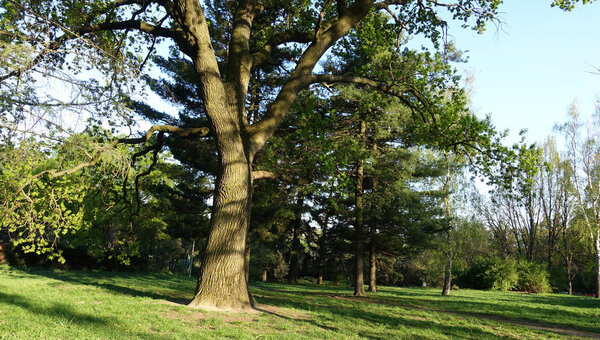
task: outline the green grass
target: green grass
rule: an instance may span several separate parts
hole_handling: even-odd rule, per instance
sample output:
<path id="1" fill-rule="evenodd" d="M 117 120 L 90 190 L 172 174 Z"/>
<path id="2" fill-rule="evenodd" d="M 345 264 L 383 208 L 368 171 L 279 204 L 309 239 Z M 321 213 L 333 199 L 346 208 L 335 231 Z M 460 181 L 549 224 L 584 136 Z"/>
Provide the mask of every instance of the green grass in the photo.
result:
<path id="1" fill-rule="evenodd" d="M 21 269 L 0 265 L 0 339 L 188 339 L 192 338 L 289 339 L 345 339 L 360 338 L 383 339 L 456 339 L 515 338 L 524 339 L 569 338 L 600 335 L 600 301 L 592 298 L 551 294 L 547 295 L 534 295 L 468 290 L 453 291 L 450 297 L 442 297 L 439 290 L 431 289 L 381 287 L 380 292 L 363 298 L 354 298 L 348 288 L 253 283 L 251 289 L 259 305 L 260 313 L 239 313 L 209 312 L 189 308 L 182 304 L 191 299 L 195 284 L 194 279 L 176 275 L 65 271 L 38 269 Z"/>

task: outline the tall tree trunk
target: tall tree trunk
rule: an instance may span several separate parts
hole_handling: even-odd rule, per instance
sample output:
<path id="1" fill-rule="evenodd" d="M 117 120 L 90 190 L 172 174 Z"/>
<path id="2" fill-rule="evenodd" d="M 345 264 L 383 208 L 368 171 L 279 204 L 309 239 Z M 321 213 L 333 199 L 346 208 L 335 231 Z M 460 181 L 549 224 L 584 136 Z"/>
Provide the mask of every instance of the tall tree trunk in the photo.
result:
<path id="1" fill-rule="evenodd" d="M 376 293 L 377 291 L 376 276 L 376 255 L 377 255 L 374 242 L 372 239 L 370 243 L 369 256 L 369 286 L 368 291 L 372 293 Z"/>
<path id="2" fill-rule="evenodd" d="M 451 288 L 451 282 L 452 268 L 453 260 L 452 237 L 452 228 L 447 233 L 447 256 L 445 269 L 444 274 L 444 281 L 442 295 L 449 295 Z"/>
<path id="3" fill-rule="evenodd" d="M 267 282 L 267 277 L 268 271 L 267 269 L 263 269 L 262 274 L 262 282 Z"/>
<path id="4" fill-rule="evenodd" d="M 537 226 L 535 223 L 532 211 L 533 208 L 530 207 L 528 208 L 529 212 L 529 226 L 530 226 L 528 238 L 526 246 L 526 257 L 528 261 L 532 261 L 534 256 L 535 247 L 537 234 Z"/>
<path id="5" fill-rule="evenodd" d="M 318 262 L 317 285 L 323 285 L 323 279 L 326 266 L 327 248 L 327 234 L 328 224 L 330 217 L 331 213 L 328 209 L 322 222 L 321 229 L 322 233 L 318 241 L 319 250 L 318 251 Z M 333 196 L 331 192 L 328 197 L 330 198 Z"/>
<path id="6" fill-rule="evenodd" d="M 250 214 L 250 205 L 252 190 L 251 161 L 246 156 L 241 138 L 237 139 L 231 131 L 229 135 L 225 134 L 222 140 L 218 140 L 220 169 L 215 185 L 215 194 L 213 200 L 210 231 L 207 244 L 202 261 L 200 273 L 194 299 L 190 302 L 190 306 L 196 307 L 230 309 L 247 309 L 252 307 L 253 303 L 247 285 L 245 265 L 246 237 Z"/>
<path id="7" fill-rule="evenodd" d="M 364 261 L 363 257 L 364 253 L 364 229 L 363 192 L 364 168 L 363 159 L 359 160 L 357 165 L 355 199 L 355 236 L 354 234 L 355 270 L 354 295 L 359 296 L 365 296 L 366 294 L 364 290 Z M 366 133 L 366 121 L 361 118 L 360 127 L 360 135 L 363 140 Z"/>
<path id="8" fill-rule="evenodd" d="M 571 295 L 572 295 L 573 291 L 572 290 L 572 280 L 573 282 L 572 270 L 571 261 L 567 254 L 565 257 L 565 260 L 566 272 L 568 283 L 568 294 Z M 567 251 L 566 249 L 565 252 Z"/>
<path id="9" fill-rule="evenodd" d="M 449 224 L 448 225 L 446 245 L 446 264 L 444 272 L 444 282 L 443 286 L 442 295 L 449 295 L 451 288 L 451 278 L 453 258 L 452 232 L 453 228 L 453 223 L 450 208 L 450 191 L 451 171 L 450 162 L 448 158 L 447 154 L 445 154 L 445 158 L 447 163 L 447 169 L 445 181 L 444 180 L 443 190 L 445 194 L 444 203 L 445 217 Z"/>
<path id="10" fill-rule="evenodd" d="M 548 246 L 547 269 L 549 274 L 551 272 L 552 264 L 552 259 L 554 244 L 553 229 L 554 228 L 549 227 L 548 234 Z"/>
<path id="11" fill-rule="evenodd" d="M 293 227 L 293 231 L 292 246 L 290 257 L 290 263 L 288 275 L 288 283 L 292 284 L 296 284 L 299 272 L 299 259 L 301 250 L 300 237 L 300 233 L 302 225 L 302 210 L 304 202 L 304 198 L 299 196 L 297 202 L 294 213 Z"/>
<path id="12" fill-rule="evenodd" d="M 595 234 L 595 246 L 596 268 L 596 289 L 595 296 L 596 298 L 600 298 L 600 229 L 596 229 Z"/>

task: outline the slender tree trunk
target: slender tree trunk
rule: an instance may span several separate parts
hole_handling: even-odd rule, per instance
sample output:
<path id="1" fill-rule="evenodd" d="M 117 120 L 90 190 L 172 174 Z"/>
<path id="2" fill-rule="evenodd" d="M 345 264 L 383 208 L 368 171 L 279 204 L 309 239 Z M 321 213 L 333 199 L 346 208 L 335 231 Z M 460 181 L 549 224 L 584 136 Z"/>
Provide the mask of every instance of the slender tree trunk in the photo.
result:
<path id="1" fill-rule="evenodd" d="M 572 290 L 572 279 L 573 281 L 572 272 L 572 268 L 570 258 L 567 256 L 565 256 L 565 261 L 566 271 L 568 283 L 568 289 L 569 295 L 572 295 L 573 291 Z M 565 252 L 567 251 L 566 249 Z"/>
<path id="2" fill-rule="evenodd" d="M 219 153 L 220 170 L 215 185 L 211 221 L 211 226 L 207 244 L 202 261 L 195 297 L 189 305 L 195 307 L 229 309 L 247 309 L 252 307 L 253 303 L 247 285 L 245 266 L 246 238 L 250 212 L 250 205 L 252 190 L 251 163 L 246 157 L 241 140 L 235 141 L 217 141 L 221 149 Z"/>
<path id="3" fill-rule="evenodd" d="M 370 244 L 369 255 L 369 286 L 368 291 L 372 293 L 376 293 L 377 291 L 376 276 L 376 269 L 377 271 L 376 264 L 376 251 L 375 246 L 373 241 L 372 240 Z"/>
<path id="4" fill-rule="evenodd" d="M 319 248 L 318 253 L 318 265 L 317 284 L 322 286 L 323 282 L 323 278 L 326 267 L 327 247 L 327 234 L 328 224 L 330 217 L 330 211 L 327 211 L 321 226 L 322 233 L 318 241 Z M 330 193 L 329 197 L 331 198 L 332 194 Z"/>
<path id="5" fill-rule="evenodd" d="M 552 272 L 551 271 L 552 265 L 552 257 L 554 245 L 554 239 L 552 235 L 553 230 L 551 229 L 553 228 L 549 228 L 548 234 L 548 254 L 547 263 L 548 273 Z"/>
<path id="6" fill-rule="evenodd" d="M 595 296 L 596 298 L 600 298 L 600 231 L 598 228 L 595 232 L 595 246 L 596 268 L 596 289 Z"/>
<path id="7" fill-rule="evenodd" d="M 449 295 L 451 288 L 451 283 L 452 267 L 453 261 L 452 238 L 452 230 L 448 230 L 447 235 L 447 259 L 444 274 L 444 283 L 443 288 L 442 295 Z"/>
<path id="8" fill-rule="evenodd" d="M 298 249 L 300 244 L 298 236 L 298 227 L 294 226 L 293 238 L 292 243 L 292 248 L 290 256 L 290 262 L 288 275 L 287 282 L 291 284 L 297 284 L 297 281 L 299 269 L 299 258 Z"/>
<path id="9" fill-rule="evenodd" d="M 569 278 L 568 283 L 568 293 L 569 295 L 573 295 L 573 283 L 572 278 Z"/>
<path id="10" fill-rule="evenodd" d="M 447 169 L 445 181 L 443 186 L 443 190 L 445 193 L 444 202 L 445 216 L 449 224 L 447 232 L 446 249 L 446 263 L 444 273 L 444 282 L 443 286 L 442 295 L 449 295 L 451 288 L 451 278 L 453 258 L 452 239 L 453 222 L 450 210 L 450 189 L 451 173 L 450 162 L 448 158 L 446 153 L 445 156 L 447 163 Z"/>
<path id="11" fill-rule="evenodd" d="M 536 244 L 537 231 L 537 227 L 535 224 L 533 216 L 531 211 L 530 211 L 529 216 L 529 224 L 530 226 L 528 240 L 526 248 L 526 257 L 528 261 L 532 261 L 533 260 L 535 244 Z M 532 208 L 527 209 L 531 210 Z"/>
<path id="12" fill-rule="evenodd" d="M 355 237 L 354 241 L 355 263 L 355 272 L 354 295 L 359 296 L 365 296 L 366 294 L 364 290 L 364 261 L 363 257 L 364 253 L 364 229 L 363 192 L 364 168 L 363 160 L 359 160 L 357 165 L 355 199 Z M 363 140 L 366 133 L 366 121 L 363 119 L 360 124 L 360 135 Z"/>
<path id="13" fill-rule="evenodd" d="M 512 228 L 514 229 L 512 230 L 515 237 L 515 240 L 517 244 L 517 248 L 519 256 L 522 256 L 522 250 L 520 238 L 518 230 L 516 228 Z"/>
<path id="14" fill-rule="evenodd" d="M 267 277 L 268 271 L 267 269 L 263 269 L 262 274 L 262 282 L 267 282 Z"/>
<path id="15" fill-rule="evenodd" d="M 303 197 L 298 197 L 298 199 L 294 214 L 293 227 L 292 249 L 290 256 L 290 264 L 288 276 L 288 283 L 292 284 L 296 284 L 299 272 L 299 258 L 301 250 L 300 239 L 300 233 L 302 225 L 302 209 L 304 201 Z"/>

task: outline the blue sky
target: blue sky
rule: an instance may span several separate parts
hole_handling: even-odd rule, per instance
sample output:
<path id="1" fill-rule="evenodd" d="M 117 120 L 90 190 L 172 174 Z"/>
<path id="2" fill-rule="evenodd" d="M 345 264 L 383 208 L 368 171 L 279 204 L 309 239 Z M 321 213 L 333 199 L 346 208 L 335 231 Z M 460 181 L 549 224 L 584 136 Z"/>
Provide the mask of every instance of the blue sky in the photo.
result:
<path id="1" fill-rule="evenodd" d="M 600 2 L 578 7 L 573 12 L 566 12 L 550 7 L 551 0 L 506 0 L 500 8 L 502 25 L 498 26 L 490 25 L 483 36 L 451 24 L 450 33 L 459 49 L 468 51 L 469 63 L 459 66 L 459 70 L 474 77 L 472 101 L 475 112 L 482 116 L 490 114 L 494 123 L 499 129 L 511 129 L 511 142 L 516 141 L 518 131 L 524 128 L 528 129 L 527 139 L 531 142 L 542 141 L 553 132 L 554 125 L 567 119 L 567 107 L 576 99 L 581 113 L 587 117 L 593 113 L 600 91 L 600 74 L 595 74 L 594 66 L 600 68 Z"/>

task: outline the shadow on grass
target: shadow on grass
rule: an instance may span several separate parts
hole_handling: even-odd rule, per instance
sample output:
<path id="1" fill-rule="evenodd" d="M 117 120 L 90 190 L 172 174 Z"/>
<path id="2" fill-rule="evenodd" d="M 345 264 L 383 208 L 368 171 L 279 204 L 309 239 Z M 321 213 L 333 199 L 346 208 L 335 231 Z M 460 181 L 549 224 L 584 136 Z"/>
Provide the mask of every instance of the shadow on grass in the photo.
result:
<path id="1" fill-rule="evenodd" d="M 73 322 L 84 325 L 108 325 L 113 323 L 115 321 L 108 318 L 95 316 L 93 315 L 81 313 L 74 310 L 69 305 L 63 304 L 53 304 L 52 306 L 48 307 L 43 306 L 32 303 L 27 297 L 16 294 L 8 294 L 0 292 L 0 302 L 22 308 L 32 313 L 56 318 L 57 317 L 65 319 L 69 322 Z"/>
<path id="2" fill-rule="evenodd" d="M 120 294 L 135 297 L 141 297 L 167 301 L 178 304 L 186 304 L 192 299 L 193 291 L 193 286 L 179 277 L 162 274 L 143 274 L 121 273 L 98 272 L 70 271 L 37 269 L 28 269 L 27 272 L 33 275 L 37 275 L 56 280 L 71 283 L 93 286 Z M 186 290 L 189 291 L 190 298 L 184 297 Z M 162 286 L 163 289 L 155 289 Z"/>
<path id="3" fill-rule="evenodd" d="M 406 314 L 392 316 L 371 311 L 367 303 L 341 301 L 330 301 L 327 296 L 317 297 L 314 301 L 299 292 L 287 297 L 276 296 L 278 297 L 255 294 L 257 299 L 260 303 L 279 307 L 293 308 L 308 311 L 317 311 L 322 315 L 318 318 L 300 319 L 293 319 L 287 316 L 257 308 L 257 310 L 298 323 L 309 324 L 325 330 L 343 333 L 347 327 L 344 326 L 344 322 L 351 323 L 364 322 L 372 327 L 361 329 L 357 335 L 374 339 L 388 339 L 398 334 L 392 333 L 400 327 L 405 327 L 419 333 L 424 329 L 437 334 L 442 334 L 454 338 L 476 338 L 474 339 L 497 337 L 498 335 L 478 328 L 459 325 L 445 325 L 437 321 L 430 321 L 421 317 L 411 317 Z M 319 299 L 328 299 L 322 301 Z"/>
<path id="4" fill-rule="evenodd" d="M 600 301 L 578 297 L 554 295 L 526 295 L 513 293 L 488 292 L 487 301 L 459 294 L 444 297 L 426 293 L 419 296 L 418 292 L 386 290 L 386 295 L 373 297 L 374 301 L 411 308 L 422 309 L 432 309 L 446 310 L 456 314 L 462 314 L 475 317 L 479 316 L 500 317 L 509 322 L 510 318 L 516 322 L 528 322 L 543 325 L 563 327 L 570 329 L 594 332 L 600 337 L 600 327 L 596 321 L 600 314 Z M 588 314 L 570 308 L 581 308 L 590 309 Z M 429 298 L 435 296 L 434 300 Z M 514 298 L 510 295 L 514 294 Z"/>

